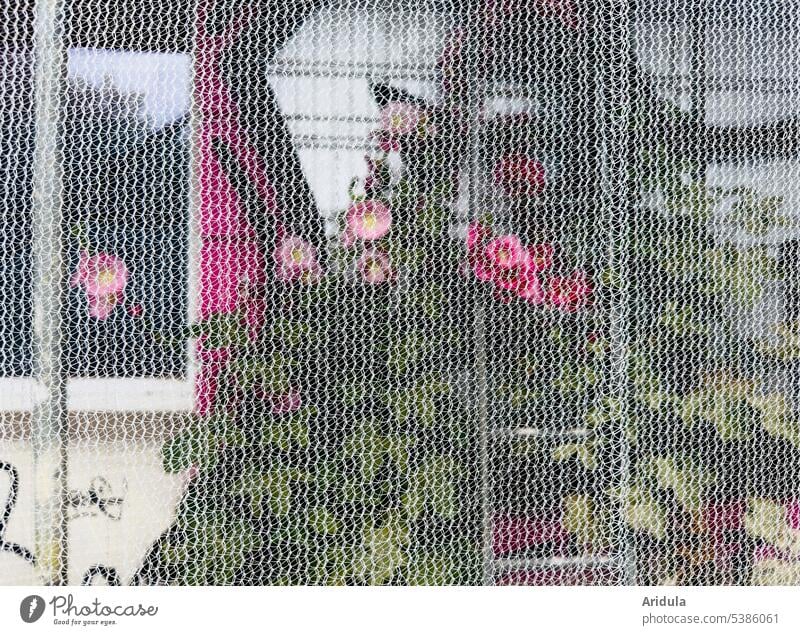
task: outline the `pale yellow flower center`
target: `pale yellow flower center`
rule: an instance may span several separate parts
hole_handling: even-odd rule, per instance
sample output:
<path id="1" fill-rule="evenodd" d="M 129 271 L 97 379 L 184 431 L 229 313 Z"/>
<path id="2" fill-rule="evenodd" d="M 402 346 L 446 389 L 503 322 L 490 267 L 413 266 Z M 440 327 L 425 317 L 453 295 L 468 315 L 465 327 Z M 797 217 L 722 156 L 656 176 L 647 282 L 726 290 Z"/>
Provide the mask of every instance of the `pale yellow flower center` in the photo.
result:
<path id="1" fill-rule="evenodd" d="M 299 248 L 294 248 L 291 252 L 291 257 L 292 261 L 296 264 L 301 264 L 303 261 L 303 251 Z"/>
<path id="2" fill-rule="evenodd" d="M 510 261 L 510 253 L 506 250 L 500 250 L 498 253 L 498 259 L 501 264 L 505 265 L 509 263 Z"/>
<path id="3" fill-rule="evenodd" d="M 402 127 L 404 119 L 402 114 L 397 113 L 392 115 L 390 121 L 391 127 L 394 129 L 398 129 Z"/>
<path id="4" fill-rule="evenodd" d="M 106 285 L 110 285 L 114 282 L 115 276 L 113 270 L 109 269 L 103 269 L 98 272 L 97 276 L 97 280 L 99 284 Z"/>
<path id="5" fill-rule="evenodd" d="M 370 275 L 376 277 L 382 273 L 382 269 L 379 263 L 373 260 L 369 263 L 368 270 Z"/>
<path id="6" fill-rule="evenodd" d="M 371 231 L 376 229 L 378 223 L 378 219 L 375 213 L 371 212 L 364 215 L 363 220 L 363 226 L 365 230 Z"/>

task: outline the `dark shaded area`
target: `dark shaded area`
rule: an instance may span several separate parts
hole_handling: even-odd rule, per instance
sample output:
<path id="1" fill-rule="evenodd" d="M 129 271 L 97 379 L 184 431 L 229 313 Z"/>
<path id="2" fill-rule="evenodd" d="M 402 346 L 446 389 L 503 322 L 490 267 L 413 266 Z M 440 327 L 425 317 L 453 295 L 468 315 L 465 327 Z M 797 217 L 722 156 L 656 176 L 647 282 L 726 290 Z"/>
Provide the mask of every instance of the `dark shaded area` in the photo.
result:
<path id="1" fill-rule="evenodd" d="M 86 296 L 82 289 L 74 288 L 69 291 L 66 321 L 68 344 L 64 349 L 67 372 L 74 376 L 181 376 L 185 368 L 184 348 L 157 344 L 151 330 L 170 331 L 186 323 L 187 315 L 189 197 L 187 128 L 182 120 L 157 131 L 142 128 L 131 129 L 132 120 L 116 118 L 113 113 L 87 118 L 76 112 L 68 117 L 65 137 L 66 165 L 65 186 L 68 232 L 80 227 L 93 253 L 104 251 L 122 257 L 130 272 L 124 305 L 117 307 L 108 319 L 100 320 L 88 316 Z M 68 251 L 70 272 L 76 270 L 80 246 L 74 238 Z M 143 320 L 130 315 L 126 309 L 139 303 L 143 310 Z"/>

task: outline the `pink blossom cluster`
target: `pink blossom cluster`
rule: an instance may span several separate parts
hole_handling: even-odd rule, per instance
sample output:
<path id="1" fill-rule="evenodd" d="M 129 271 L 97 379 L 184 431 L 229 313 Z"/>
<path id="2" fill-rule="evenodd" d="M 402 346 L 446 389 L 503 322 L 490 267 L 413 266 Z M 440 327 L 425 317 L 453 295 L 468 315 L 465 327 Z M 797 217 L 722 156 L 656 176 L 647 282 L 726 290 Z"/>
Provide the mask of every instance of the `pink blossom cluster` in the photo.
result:
<path id="1" fill-rule="evenodd" d="M 293 282 L 312 283 L 318 281 L 322 274 L 322 268 L 319 262 L 316 249 L 312 244 L 298 236 L 290 235 L 280 239 L 272 255 L 276 264 L 276 275 L 280 281 Z"/>
<path id="2" fill-rule="evenodd" d="M 546 175 L 544 166 L 540 161 L 525 154 L 508 154 L 495 163 L 493 170 L 493 179 L 495 184 L 500 187 L 507 196 L 516 197 L 525 196 L 532 197 L 542 193 L 546 186 Z"/>
<path id="3" fill-rule="evenodd" d="M 377 199 L 354 202 L 345 213 L 345 228 L 342 235 L 342 242 L 345 247 L 351 247 L 358 244 L 363 251 L 355 264 L 362 281 L 372 285 L 392 281 L 395 277 L 395 273 L 391 265 L 388 254 L 373 243 L 388 235 L 392 222 L 391 211 L 387 205 Z"/>
<path id="4" fill-rule="evenodd" d="M 535 305 L 549 304 L 565 312 L 574 312 L 586 305 L 592 292 L 592 286 L 585 272 L 578 270 L 567 276 L 551 276 L 546 279 L 546 272 L 552 267 L 554 251 L 553 245 L 544 243 L 526 247 L 517 236 L 511 234 L 495 236 L 488 225 L 475 221 L 469 225 L 467 232 L 467 248 L 470 267 L 477 278 L 494 286 L 495 297 L 506 304 L 517 298 Z"/>
<path id="5" fill-rule="evenodd" d="M 118 304 L 122 303 L 129 274 L 128 270 L 122 259 L 117 256 L 103 252 L 93 255 L 84 250 L 80 255 L 78 266 L 70 281 L 71 287 L 83 287 L 88 301 L 90 316 L 103 320 L 109 317 Z M 133 308 L 139 314 L 140 310 L 138 306 Z"/>

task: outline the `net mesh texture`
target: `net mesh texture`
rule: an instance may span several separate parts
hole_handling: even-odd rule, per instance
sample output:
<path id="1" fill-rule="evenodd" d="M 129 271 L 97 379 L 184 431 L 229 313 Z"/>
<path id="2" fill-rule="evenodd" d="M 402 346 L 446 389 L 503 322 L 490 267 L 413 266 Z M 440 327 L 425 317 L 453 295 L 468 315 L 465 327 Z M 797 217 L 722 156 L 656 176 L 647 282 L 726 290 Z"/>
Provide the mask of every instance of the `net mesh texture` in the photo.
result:
<path id="1" fill-rule="evenodd" d="M 798 8 L 797 0 L 429 0 L 380 2 L 368 0 L 20 0 L 0 8 L 0 584 L 341 585 L 732 585 L 800 583 L 800 419 L 797 380 L 800 355 L 800 222 Z"/>

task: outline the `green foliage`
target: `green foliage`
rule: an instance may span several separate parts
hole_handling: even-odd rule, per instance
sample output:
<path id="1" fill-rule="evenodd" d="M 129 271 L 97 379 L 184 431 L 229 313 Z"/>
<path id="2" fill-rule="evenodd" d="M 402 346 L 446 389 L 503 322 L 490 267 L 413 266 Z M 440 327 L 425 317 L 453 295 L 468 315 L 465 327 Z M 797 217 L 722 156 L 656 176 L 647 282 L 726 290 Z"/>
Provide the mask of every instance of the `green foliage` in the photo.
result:
<path id="1" fill-rule="evenodd" d="M 369 584 L 474 582 L 477 570 L 468 564 L 479 559 L 480 528 L 471 494 L 475 489 L 472 472 L 463 459 L 473 453 L 464 400 L 456 395 L 455 379 L 463 375 L 469 336 L 453 328 L 453 300 L 464 296 L 457 268 L 462 249 L 448 236 L 450 185 L 444 182 L 422 184 L 392 177 L 381 192 L 360 193 L 356 182 L 350 189 L 351 200 L 379 199 L 391 206 L 393 221 L 389 234 L 366 245 L 338 246 L 327 255 L 327 271 L 321 280 L 307 284 L 270 283 L 255 294 L 269 297 L 271 315 L 264 325 L 254 330 L 245 311 L 213 317 L 191 327 L 185 335 L 202 339 L 204 349 L 226 349 L 214 412 L 163 446 L 164 466 L 179 473 L 194 465 L 196 475 L 180 508 L 177 522 L 188 538 L 163 549 L 164 562 L 192 582 Z M 369 247 L 386 253 L 393 273 L 374 285 L 362 280 L 357 258 Z M 247 562 L 259 562 L 248 571 Z"/>
<path id="2" fill-rule="evenodd" d="M 218 445 L 220 440 L 218 436 L 200 428 L 183 431 L 166 442 L 162 448 L 162 458 L 165 471 L 171 473 L 183 472 L 193 465 L 200 469 L 208 469 L 213 467 L 218 459 Z"/>

